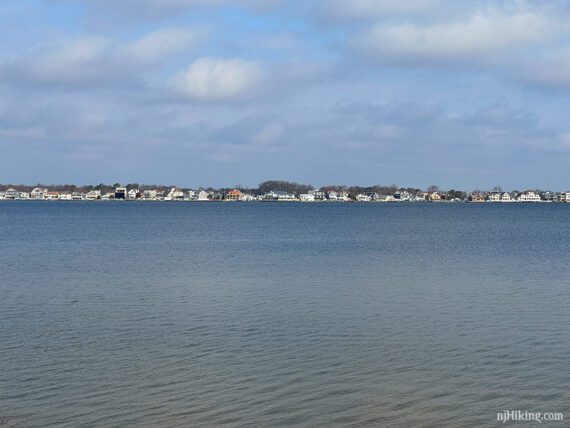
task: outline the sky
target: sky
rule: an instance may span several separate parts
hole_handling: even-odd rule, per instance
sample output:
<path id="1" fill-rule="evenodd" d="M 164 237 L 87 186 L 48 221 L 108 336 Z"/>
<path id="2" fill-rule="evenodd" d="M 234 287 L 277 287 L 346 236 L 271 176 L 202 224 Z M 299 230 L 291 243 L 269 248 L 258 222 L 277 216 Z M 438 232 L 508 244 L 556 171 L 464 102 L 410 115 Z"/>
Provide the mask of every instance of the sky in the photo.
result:
<path id="1" fill-rule="evenodd" d="M 266 179 L 289 180 L 321 186 L 333 184 L 360 185 L 387 184 L 424 188 L 430 185 L 468 190 L 498 187 L 570 190 L 570 1 L 390 0 L 1 0 L 0 5 L 0 183 L 66 183 L 85 184 L 131 182 L 196 186 L 255 186 Z"/>

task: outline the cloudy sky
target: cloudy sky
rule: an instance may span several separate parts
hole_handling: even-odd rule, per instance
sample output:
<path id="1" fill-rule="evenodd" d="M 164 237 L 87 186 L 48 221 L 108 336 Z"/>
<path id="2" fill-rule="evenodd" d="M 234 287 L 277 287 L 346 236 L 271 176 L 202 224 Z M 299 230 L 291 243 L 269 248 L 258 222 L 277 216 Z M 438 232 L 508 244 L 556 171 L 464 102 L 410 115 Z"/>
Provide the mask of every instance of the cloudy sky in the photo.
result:
<path id="1" fill-rule="evenodd" d="M 551 188 L 561 190 L 570 188 L 570 1 L 384 0 L 1 0 L 0 5 L 0 183 L 135 182 L 204 186 L 255 185 L 266 179 L 283 179 L 315 184 L 395 184 L 424 187 L 433 183 L 445 188 Z"/>

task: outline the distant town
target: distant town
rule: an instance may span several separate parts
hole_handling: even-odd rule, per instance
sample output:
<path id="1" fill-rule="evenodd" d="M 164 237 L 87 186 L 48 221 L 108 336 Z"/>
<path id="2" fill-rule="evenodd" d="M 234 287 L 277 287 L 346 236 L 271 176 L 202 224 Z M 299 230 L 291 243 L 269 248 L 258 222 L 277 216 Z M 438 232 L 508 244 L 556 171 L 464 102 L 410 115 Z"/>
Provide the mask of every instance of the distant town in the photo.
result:
<path id="1" fill-rule="evenodd" d="M 557 191 L 533 189 L 507 191 L 498 186 L 488 191 L 477 190 L 470 192 L 455 190 L 442 190 L 433 185 L 424 190 L 415 188 L 401 188 L 395 185 L 389 186 L 378 185 L 369 187 L 351 186 L 327 186 L 317 189 L 312 186 L 284 181 L 267 181 L 254 188 L 245 188 L 239 185 L 232 188 L 200 188 L 196 189 L 167 186 L 141 185 L 134 183 L 123 185 L 116 183 L 112 185 L 99 184 L 95 186 L 57 185 L 0 185 L 0 200 L 86 201 L 157 201 L 198 202 L 217 201 L 268 202 L 272 201 L 287 202 L 408 202 L 412 203 L 433 202 L 511 203 L 570 203 L 570 191 Z"/>

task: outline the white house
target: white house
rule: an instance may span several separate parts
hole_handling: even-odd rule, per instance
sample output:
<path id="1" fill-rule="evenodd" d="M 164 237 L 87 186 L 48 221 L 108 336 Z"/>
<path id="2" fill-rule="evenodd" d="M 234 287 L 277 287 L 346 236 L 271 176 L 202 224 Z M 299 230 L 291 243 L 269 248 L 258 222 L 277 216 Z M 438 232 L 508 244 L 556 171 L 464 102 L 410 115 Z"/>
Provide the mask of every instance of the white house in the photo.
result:
<path id="1" fill-rule="evenodd" d="M 198 194 L 198 201 L 208 201 L 210 196 L 208 192 L 204 190 L 201 190 Z"/>
<path id="2" fill-rule="evenodd" d="M 339 200 L 338 199 L 338 194 L 334 191 L 330 191 L 327 196 L 328 198 L 328 200 L 335 201 Z"/>
<path id="3" fill-rule="evenodd" d="M 73 200 L 72 194 L 68 193 L 63 193 L 59 194 L 59 200 L 68 201 L 69 201 Z"/>
<path id="4" fill-rule="evenodd" d="M 533 191 L 528 191 L 524 192 L 520 195 L 519 200 L 521 202 L 540 202 L 541 200 L 540 195 L 537 193 Z"/>
<path id="5" fill-rule="evenodd" d="M 20 192 L 19 197 L 19 199 L 30 199 L 30 193 L 26 192 Z"/>
<path id="6" fill-rule="evenodd" d="M 512 202 L 513 200 L 510 193 L 506 192 L 503 192 L 505 193 L 502 193 L 501 198 L 500 197 L 501 202 Z"/>
<path id="7" fill-rule="evenodd" d="M 148 200 L 156 200 L 158 195 L 158 192 L 155 190 L 144 190 L 142 196 L 143 199 Z"/>
<path id="8" fill-rule="evenodd" d="M 41 200 L 46 199 L 46 196 L 48 192 L 48 189 L 46 188 L 36 187 L 30 193 L 30 197 L 33 199 L 39 199 Z"/>
<path id="9" fill-rule="evenodd" d="M 359 194 L 356 196 L 356 200 L 359 202 L 371 202 L 372 200 L 371 196 L 364 194 Z"/>
<path id="10" fill-rule="evenodd" d="M 265 194 L 264 197 L 265 200 L 278 201 L 291 201 L 295 200 L 295 195 L 292 194 L 284 191 L 272 191 Z"/>
<path id="11" fill-rule="evenodd" d="M 138 189 L 130 189 L 127 194 L 128 198 L 129 199 L 134 200 L 138 198 L 140 198 L 140 190 Z"/>
<path id="12" fill-rule="evenodd" d="M 501 200 L 501 193 L 497 192 L 494 192 L 490 193 L 487 201 L 490 202 L 500 202 Z"/>
<path id="13" fill-rule="evenodd" d="M 85 196 L 86 199 L 89 200 L 96 200 L 101 199 L 101 191 L 99 190 L 92 190 L 88 192 L 87 192 Z"/>
<path id="14" fill-rule="evenodd" d="M 59 192 L 55 191 L 49 191 L 51 192 L 47 192 L 46 197 L 47 200 L 55 200 L 59 199 Z"/>
<path id="15" fill-rule="evenodd" d="M 5 198 L 5 193 L 4 191 L 0 191 L 0 200 L 4 200 Z"/>
<path id="16" fill-rule="evenodd" d="M 321 200 L 321 201 L 326 199 L 326 193 L 318 189 L 315 190 L 309 190 L 309 192 L 308 193 L 314 196 L 315 200 Z"/>
<path id="17" fill-rule="evenodd" d="M 17 190 L 12 188 L 10 188 L 6 190 L 4 194 L 5 199 L 15 199 L 19 198 L 20 194 L 21 193 Z"/>
<path id="18" fill-rule="evenodd" d="M 314 202 L 315 200 L 315 195 L 313 194 L 300 194 L 299 197 L 300 201 L 303 202 Z"/>
<path id="19" fill-rule="evenodd" d="M 170 201 L 182 201 L 184 198 L 184 193 L 181 189 L 177 188 L 172 188 L 166 197 L 165 200 Z"/>

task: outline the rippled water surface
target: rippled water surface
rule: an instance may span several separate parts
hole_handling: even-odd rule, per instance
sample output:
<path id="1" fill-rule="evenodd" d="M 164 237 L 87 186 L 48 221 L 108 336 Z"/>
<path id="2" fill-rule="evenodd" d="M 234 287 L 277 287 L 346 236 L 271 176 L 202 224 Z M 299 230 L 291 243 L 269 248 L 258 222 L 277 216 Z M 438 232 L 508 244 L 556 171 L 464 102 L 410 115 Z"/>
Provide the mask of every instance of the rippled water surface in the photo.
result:
<path id="1" fill-rule="evenodd" d="M 495 425 L 497 412 L 509 409 L 564 412 L 570 420 L 570 205 L 366 204 L 97 203 L 1 202 L 0 207 L 0 424 L 19 427 L 138 426 L 289 426 L 474 427 Z"/>

